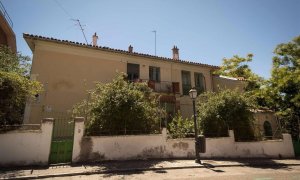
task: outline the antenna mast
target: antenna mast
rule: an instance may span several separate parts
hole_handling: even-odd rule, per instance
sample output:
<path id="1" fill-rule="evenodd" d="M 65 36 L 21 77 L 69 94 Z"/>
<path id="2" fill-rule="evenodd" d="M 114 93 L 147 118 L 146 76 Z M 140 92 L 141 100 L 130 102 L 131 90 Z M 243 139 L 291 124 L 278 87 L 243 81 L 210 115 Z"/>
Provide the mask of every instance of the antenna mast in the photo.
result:
<path id="1" fill-rule="evenodd" d="M 77 22 L 83 34 L 84 38 L 86 42 L 87 45 L 88 43 L 88 42 L 85 35 L 84 30 L 82 27 L 82 26 L 79 19 L 72 19 L 72 20 Z"/>
<path id="2" fill-rule="evenodd" d="M 155 57 L 156 55 L 156 30 L 151 31 L 154 32 L 155 38 Z"/>

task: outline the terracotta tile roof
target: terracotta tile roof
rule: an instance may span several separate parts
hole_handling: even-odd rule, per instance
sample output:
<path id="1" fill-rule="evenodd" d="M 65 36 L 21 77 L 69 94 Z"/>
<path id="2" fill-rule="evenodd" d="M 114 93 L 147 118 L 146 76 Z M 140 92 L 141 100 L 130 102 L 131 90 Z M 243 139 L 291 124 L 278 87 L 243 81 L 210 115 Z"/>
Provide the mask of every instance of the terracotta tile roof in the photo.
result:
<path id="1" fill-rule="evenodd" d="M 212 68 L 215 69 L 219 69 L 219 66 L 210 65 L 201 63 L 184 60 L 175 60 L 171 58 L 155 56 L 153 55 L 146 54 L 134 52 L 124 51 L 126 50 L 115 49 L 103 46 L 95 46 L 88 44 L 71 41 L 66 40 L 62 40 L 50 37 L 46 37 L 35 35 L 24 33 L 23 34 L 23 38 L 25 39 L 29 39 L 46 41 L 58 43 L 65 44 L 69 45 L 82 47 L 95 49 L 102 50 L 115 53 L 118 53 L 130 55 L 155 59 L 166 61 L 170 61 L 182 63 L 187 64 L 195 65 Z"/>

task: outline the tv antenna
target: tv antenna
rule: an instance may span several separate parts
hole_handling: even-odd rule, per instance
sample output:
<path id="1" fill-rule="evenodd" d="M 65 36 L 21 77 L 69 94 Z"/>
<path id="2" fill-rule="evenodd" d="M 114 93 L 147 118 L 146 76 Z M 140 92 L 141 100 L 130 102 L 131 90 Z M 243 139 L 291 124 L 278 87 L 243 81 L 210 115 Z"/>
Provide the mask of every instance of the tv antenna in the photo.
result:
<path id="1" fill-rule="evenodd" d="M 151 31 L 154 33 L 155 37 L 155 57 L 156 55 L 156 30 Z"/>
<path id="2" fill-rule="evenodd" d="M 81 30 L 87 45 L 88 45 L 88 42 L 85 35 L 84 30 L 81 24 L 79 19 L 70 19 L 77 22 L 77 24 L 80 28 L 80 30 Z"/>

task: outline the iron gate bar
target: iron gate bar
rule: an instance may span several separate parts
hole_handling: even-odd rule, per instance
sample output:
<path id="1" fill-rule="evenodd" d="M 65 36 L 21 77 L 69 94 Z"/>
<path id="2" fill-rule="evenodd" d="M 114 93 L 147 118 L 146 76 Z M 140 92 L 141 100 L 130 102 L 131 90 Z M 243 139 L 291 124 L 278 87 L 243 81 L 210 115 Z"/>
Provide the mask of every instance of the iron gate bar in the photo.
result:
<path id="1" fill-rule="evenodd" d="M 50 153 L 49 159 L 49 163 L 52 164 L 67 163 L 71 162 L 72 158 L 73 145 L 74 135 L 74 128 L 75 128 L 74 124 L 74 120 L 70 117 L 61 117 L 59 118 L 55 118 L 54 120 L 54 124 L 52 138 Z"/>

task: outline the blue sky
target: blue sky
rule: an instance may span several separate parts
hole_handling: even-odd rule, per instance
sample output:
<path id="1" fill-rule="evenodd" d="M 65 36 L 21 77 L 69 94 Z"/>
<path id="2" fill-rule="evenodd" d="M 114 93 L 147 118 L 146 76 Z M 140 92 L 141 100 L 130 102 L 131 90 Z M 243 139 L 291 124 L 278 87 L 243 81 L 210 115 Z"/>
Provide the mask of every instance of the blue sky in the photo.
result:
<path id="1" fill-rule="evenodd" d="M 100 38 L 98 42 L 99 45 L 119 49 L 127 50 L 130 44 L 134 47 L 134 51 L 154 55 L 154 35 L 153 30 L 157 30 L 157 56 L 171 57 L 171 49 L 175 44 L 180 50 L 180 59 L 215 65 L 221 65 L 223 57 L 229 58 L 235 55 L 246 56 L 249 52 L 254 54 L 253 61 L 250 65 L 254 72 L 266 78 L 270 77 L 270 72 L 272 63 L 273 51 L 277 44 L 290 41 L 294 37 L 300 35 L 300 0 L 185 0 L 90 0 L 86 1 L 80 0 L 1 0 L 14 23 L 13 29 L 16 35 L 18 49 L 22 54 L 31 56 L 31 52 L 22 36 L 23 32 L 39 35 L 80 42 L 85 42 L 82 32 L 72 19 L 80 19 L 89 43 L 94 32 L 98 34 Z"/>

